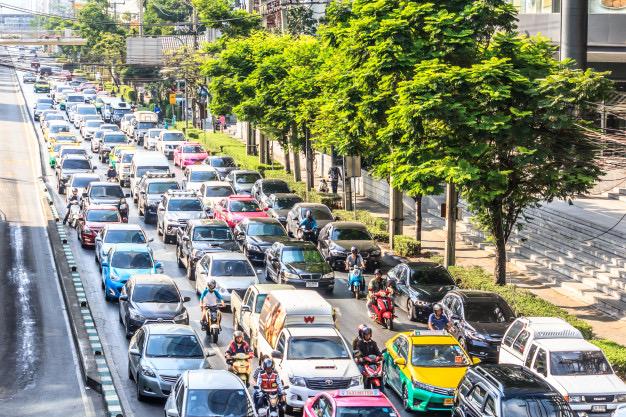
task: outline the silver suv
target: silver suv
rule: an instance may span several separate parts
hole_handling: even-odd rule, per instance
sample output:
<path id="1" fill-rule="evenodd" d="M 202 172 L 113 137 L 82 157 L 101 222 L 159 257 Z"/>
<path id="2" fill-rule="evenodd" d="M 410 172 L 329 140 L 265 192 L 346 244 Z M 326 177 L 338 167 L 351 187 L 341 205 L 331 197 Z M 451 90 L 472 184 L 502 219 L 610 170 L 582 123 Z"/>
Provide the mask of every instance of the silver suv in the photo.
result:
<path id="1" fill-rule="evenodd" d="M 141 401 L 147 397 L 164 398 L 169 396 L 172 386 L 178 379 L 182 372 L 189 370 L 209 368 L 208 358 L 209 354 L 203 347 L 201 340 L 192 328 L 188 325 L 160 322 L 148 322 L 135 332 L 130 342 L 128 352 L 128 377 L 136 382 L 137 387 L 136 391 L 137 399 Z"/>
<path id="2" fill-rule="evenodd" d="M 200 197 L 193 191 L 168 190 L 163 196 L 157 208 L 157 233 L 163 236 L 164 243 L 176 243 L 177 229 L 186 226 L 188 221 L 192 219 L 208 218 L 207 210 L 204 206 Z"/>

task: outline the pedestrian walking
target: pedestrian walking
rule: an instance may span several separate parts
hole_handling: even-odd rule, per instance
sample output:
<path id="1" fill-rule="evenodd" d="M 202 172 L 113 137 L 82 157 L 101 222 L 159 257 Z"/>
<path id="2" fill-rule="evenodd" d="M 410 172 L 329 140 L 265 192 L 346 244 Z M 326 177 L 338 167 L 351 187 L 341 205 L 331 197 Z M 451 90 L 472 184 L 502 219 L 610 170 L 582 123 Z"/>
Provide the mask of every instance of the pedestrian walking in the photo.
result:
<path id="1" fill-rule="evenodd" d="M 159 105 L 155 103 L 153 111 L 157 114 L 157 117 L 160 122 L 161 119 L 161 110 Z"/>
<path id="2" fill-rule="evenodd" d="M 224 132 L 226 123 L 226 119 L 224 115 L 220 115 L 219 118 L 220 132 L 222 133 Z"/>
<path id="3" fill-rule="evenodd" d="M 339 181 L 340 180 L 342 175 L 341 170 L 339 166 L 334 165 L 329 168 L 328 175 L 331 185 L 332 192 L 333 194 L 337 194 L 337 190 Z"/>

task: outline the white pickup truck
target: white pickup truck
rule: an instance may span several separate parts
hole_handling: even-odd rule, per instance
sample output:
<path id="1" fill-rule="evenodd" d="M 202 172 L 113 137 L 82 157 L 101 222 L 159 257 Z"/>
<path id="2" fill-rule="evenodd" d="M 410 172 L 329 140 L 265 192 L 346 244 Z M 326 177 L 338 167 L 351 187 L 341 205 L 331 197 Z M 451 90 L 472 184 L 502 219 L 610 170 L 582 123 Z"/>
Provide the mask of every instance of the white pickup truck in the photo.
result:
<path id="1" fill-rule="evenodd" d="M 233 328 L 236 330 L 242 330 L 250 342 L 251 347 L 254 349 L 255 355 L 258 352 L 257 347 L 259 327 L 259 317 L 265 300 L 270 291 L 290 289 L 296 289 L 290 285 L 262 284 L 258 284 L 249 287 L 242 298 L 234 291 L 231 296 L 231 308 L 233 320 Z"/>

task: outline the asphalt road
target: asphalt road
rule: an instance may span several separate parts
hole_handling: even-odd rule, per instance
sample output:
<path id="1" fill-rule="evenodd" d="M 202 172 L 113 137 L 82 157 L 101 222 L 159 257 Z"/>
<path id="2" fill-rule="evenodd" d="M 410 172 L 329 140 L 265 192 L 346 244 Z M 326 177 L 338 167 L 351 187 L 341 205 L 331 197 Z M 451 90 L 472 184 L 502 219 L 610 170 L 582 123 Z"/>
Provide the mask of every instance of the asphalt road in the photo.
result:
<path id="1" fill-rule="evenodd" d="M 128 344 L 118 320 L 118 304 L 104 302 L 104 296 L 100 286 L 100 272 L 94 260 L 93 250 L 81 248 L 75 233 L 70 231 L 70 240 L 96 324 L 114 380 L 124 408 L 128 416 L 141 417 L 160 415 L 163 411 L 163 401 L 137 402 L 135 395 L 135 384 L 127 378 L 127 348 Z M 338 310 L 338 327 L 347 340 L 351 341 L 355 335 L 357 326 L 363 322 L 374 328 L 374 338 L 382 349 L 384 342 L 394 334 L 371 322 L 366 313 L 365 301 L 353 299 L 347 289 L 346 273 L 336 273 L 337 281 L 334 294 L 326 299 Z M 129 223 L 136 223 L 144 227 L 149 237 L 154 238 L 152 245 L 156 260 L 163 262 L 164 272 L 175 280 L 183 296 L 188 296 L 192 299 L 186 305 L 190 313 L 191 325 L 199 331 L 199 307 L 198 298 L 191 284 L 185 277 L 184 270 L 178 267 L 175 258 L 175 245 L 165 245 L 157 235 L 155 225 L 145 225 L 129 197 L 130 208 Z M 216 354 L 211 360 L 213 368 L 224 369 L 226 365 L 222 357 L 232 334 L 232 315 L 224 313 L 222 323 L 223 331 L 216 346 L 204 339 L 205 345 L 211 347 Z M 399 317 L 394 325 L 396 331 L 411 330 L 425 325 L 408 322 L 405 312 L 396 312 Z M 37 96 L 33 91 L 32 85 L 23 85 L 24 91 L 31 110 Z M 55 203 L 60 213 L 65 214 L 64 196 L 54 195 Z M 97 171 L 104 179 L 106 167 L 94 157 L 93 162 L 98 165 Z M 395 394 L 389 393 L 390 397 L 399 410 L 402 405 Z M 53 173 L 48 167 L 47 172 L 51 184 L 57 184 Z M 171 167 L 178 177 L 182 177 L 182 170 Z M 84 142 L 85 149 L 89 149 L 89 142 Z"/>
<path id="2" fill-rule="evenodd" d="M 44 415 L 53 417 L 90 416 L 95 414 L 90 401 L 97 397 L 92 394 L 87 394 L 78 374 L 78 366 L 49 244 L 41 203 L 43 185 L 39 177 L 37 142 L 31 128 L 14 71 L 0 66 L 0 182 L 0 316 L 0 416 L 23 416 Z"/>

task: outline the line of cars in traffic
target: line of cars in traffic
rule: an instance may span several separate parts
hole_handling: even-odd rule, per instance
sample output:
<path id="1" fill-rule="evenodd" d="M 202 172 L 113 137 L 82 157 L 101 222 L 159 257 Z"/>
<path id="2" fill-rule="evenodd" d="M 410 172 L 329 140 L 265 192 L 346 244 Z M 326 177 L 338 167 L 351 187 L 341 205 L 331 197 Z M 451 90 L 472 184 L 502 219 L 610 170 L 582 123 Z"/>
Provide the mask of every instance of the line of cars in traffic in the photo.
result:
<path id="1" fill-rule="evenodd" d="M 60 194 L 77 187 L 81 201 L 75 224 L 78 238 L 84 247 L 94 247 L 95 261 L 99 265 L 105 300 L 119 300 L 119 318 L 129 342 L 129 377 L 136 382 L 137 398 L 168 397 L 164 410 L 169 417 L 190 415 L 193 407 L 205 407 L 207 415 L 223 415 L 215 410 L 219 405 L 247 416 L 255 413 L 244 385 L 231 374 L 206 369 L 209 352 L 204 349 L 198 335 L 191 329 L 185 303 L 173 280 L 163 273 L 161 263 L 154 259 L 149 240 L 140 225 L 127 224 L 129 196 L 147 224 L 154 223 L 164 243 L 175 245 L 176 258 L 199 294 L 211 278 L 233 313 L 234 328 L 244 331 L 256 354 L 272 357 L 287 388 L 286 403 L 289 412 L 302 407 L 304 415 L 339 415 L 339 409 L 365 404 L 382 408 L 378 415 L 398 413 L 379 391 L 359 391 L 372 385 L 354 363 L 354 353 L 335 325 L 335 310 L 316 290 L 332 293 L 337 284 L 333 270 L 341 269 L 352 247 L 357 247 L 372 270 L 382 263 L 381 251 L 363 224 L 338 220 L 326 205 L 303 202 L 284 181 L 264 178 L 258 172 L 240 169 L 230 157 L 207 154 L 199 144 L 187 141 L 182 132 L 144 126 L 133 131 L 133 116 L 137 127 L 142 119 L 129 113 L 117 119 L 125 131 L 100 119 L 103 109 L 90 104 L 68 104 L 60 111 L 62 88 L 55 84 L 52 104 L 46 96 L 38 99 L 35 111 L 50 150 L 50 163 L 55 169 Z M 494 293 L 460 290 L 446 269 L 433 263 L 409 262 L 396 265 L 387 274 L 394 291 L 394 303 L 413 321 L 426 321 L 435 303 L 440 303 L 453 324 L 449 332 L 415 331 L 398 333 L 387 342 L 382 356 L 382 386 L 396 392 L 406 410 L 421 411 L 451 410 L 455 416 L 563 416 L 598 417 L 612 414 L 620 404 L 626 403 L 626 386 L 616 376 L 600 350 L 584 340 L 578 331 L 557 318 L 517 318 L 508 303 Z M 91 141 L 90 148 L 102 163 L 114 165 L 116 182 L 102 181 L 80 141 Z M 295 239 L 306 211 L 312 212 L 320 228 L 313 243 Z M 168 160 L 183 169 L 183 181 L 177 180 Z M 255 266 L 265 268 L 265 275 L 273 284 L 261 283 Z M 73 133 L 65 117 L 79 129 L 82 139 Z M 142 151 L 130 142 L 139 142 L 140 131 Z"/>

